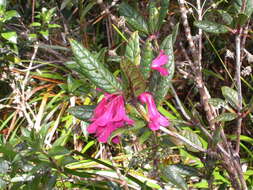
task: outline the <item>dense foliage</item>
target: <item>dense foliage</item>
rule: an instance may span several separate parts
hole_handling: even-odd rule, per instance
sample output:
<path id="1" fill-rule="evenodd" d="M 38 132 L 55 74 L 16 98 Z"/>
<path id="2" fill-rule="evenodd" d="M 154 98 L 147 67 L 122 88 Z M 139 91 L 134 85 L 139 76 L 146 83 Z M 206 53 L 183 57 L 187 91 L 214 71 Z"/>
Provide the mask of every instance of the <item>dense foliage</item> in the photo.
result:
<path id="1" fill-rule="evenodd" d="M 207 1 L 193 0 L 142 0 L 138 1 L 124 0 L 34 0 L 28 1 L 0 0 L 0 189 L 179 189 L 233 189 L 240 190 L 253 189 L 253 127 L 253 100 L 252 96 L 253 84 L 252 64 L 253 60 L 252 37 L 252 22 L 253 0 L 211 0 Z"/>

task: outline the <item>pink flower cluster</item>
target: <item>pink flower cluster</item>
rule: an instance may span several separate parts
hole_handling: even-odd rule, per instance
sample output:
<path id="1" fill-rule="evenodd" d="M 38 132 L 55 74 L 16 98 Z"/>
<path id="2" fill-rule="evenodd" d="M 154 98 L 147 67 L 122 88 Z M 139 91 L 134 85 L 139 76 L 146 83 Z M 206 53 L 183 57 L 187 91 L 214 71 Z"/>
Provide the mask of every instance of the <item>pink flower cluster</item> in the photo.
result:
<path id="1" fill-rule="evenodd" d="M 95 134 L 99 142 L 105 143 L 108 142 L 108 139 L 115 130 L 126 125 L 133 125 L 134 121 L 129 118 L 126 113 L 125 109 L 125 105 L 124 98 L 122 94 L 111 94 L 105 93 L 105 96 L 100 102 L 94 111 L 93 116 L 91 119 L 92 123 L 88 127 L 87 131 L 92 134 Z M 148 115 L 148 122 L 149 122 L 148 126 L 152 131 L 158 130 L 162 126 L 167 126 L 170 124 L 167 118 L 160 114 L 157 109 L 152 95 L 148 92 L 144 92 L 137 98 L 140 102 L 147 105 Z M 162 49 L 158 56 L 152 61 L 151 68 L 160 72 L 163 77 L 169 74 L 167 69 L 163 67 L 168 61 L 168 57 Z M 119 143 L 119 137 L 117 136 L 111 140 L 115 143 Z"/>
<path id="2" fill-rule="evenodd" d="M 95 135 L 98 139 L 98 141 L 103 143 L 107 142 L 112 132 L 121 127 L 127 124 L 129 125 L 133 125 L 134 121 L 130 119 L 129 118 L 126 114 L 124 102 L 124 99 L 122 95 L 110 94 L 105 94 L 105 96 L 98 105 L 94 111 L 93 116 L 91 119 L 92 123 L 88 126 L 88 129 L 87 129 L 89 133 L 95 133 Z M 119 143 L 119 137 L 115 137 L 111 140 L 115 143 Z"/>
<path id="3" fill-rule="evenodd" d="M 106 143 L 112 132 L 121 127 L 125 126 L 126 124 L 133 125 L 134 121 L 129 118 L 126 114 L 124 102 L 124 99 L 122 95 L 110 94 L 105 94 L 105 96 L 98 105 L 94 111 L 93 116 L 91 119 L 92 123 L 88 127 L 88 133 L 94 133 L 97 138 L 99 142 Z M 150 93 L 144 92 L 138 98 L 142 103 L 146 104 L 148 109 L 149 127 L 153 131 L 157 130 L 162 126 L 168 126 L 169 122 L 166 117 L 163 116 L 158 112 L 152 96 Z M 119 137 L 117 136 L 112 139 L 112 142 L 117 143 L 119 142 Z"/>

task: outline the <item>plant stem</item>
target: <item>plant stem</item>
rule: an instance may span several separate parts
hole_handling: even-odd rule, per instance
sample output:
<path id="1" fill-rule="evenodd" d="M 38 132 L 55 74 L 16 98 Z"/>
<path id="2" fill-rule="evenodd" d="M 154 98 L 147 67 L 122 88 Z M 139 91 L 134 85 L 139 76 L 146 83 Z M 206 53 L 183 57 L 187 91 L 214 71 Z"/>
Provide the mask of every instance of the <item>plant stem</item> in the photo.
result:
<path id="1" fill-rule="evenodd" d="M 235 36 L 236 52 L 236 77 L 235 75 L 237 88 L 238 96 L 238 106 L 237 110 L 239 114 L 240 113 L 242 108 L 242 96 L 241 79 L 241 41 L 240 34 L 239 34 Z M 239 154 L 240 148 L 240 141 L 241 129 L 242 119 L 240 116 L 237 121 L 237 129 L 236 133 L 237 137 L 236 142 L 236 146 L 235 150 L 236 154 Z"/>

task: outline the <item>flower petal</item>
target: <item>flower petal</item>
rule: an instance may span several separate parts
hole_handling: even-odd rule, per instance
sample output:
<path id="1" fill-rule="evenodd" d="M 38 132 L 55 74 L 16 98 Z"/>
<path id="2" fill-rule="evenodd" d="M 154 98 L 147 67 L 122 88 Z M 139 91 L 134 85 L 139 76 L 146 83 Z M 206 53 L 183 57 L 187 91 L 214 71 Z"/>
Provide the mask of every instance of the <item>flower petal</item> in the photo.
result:
<path id="1" fill-rule="evenodd" d="M 164 65 L 168 63 L 168 55 L 165 54 L 163 50 L 161 50 L 158 56 L 153 60 L 151 65 L 151 69 L 157 70 L 162 76 L 167 76 L 169 73 L 167 69 L 168 68 L 161 67 Z"/>
<path id="2" fill-rule="evenodd" d="M 168 126 L 170 124 L 167 118 L 160 114 L 157 109 L 155 103 L 153 99 L 153 97 L 150 93 L 146 92 L 144 92 L 138 97 L 141 102 L 147 104 L 149 120 L 149 128 L 154 131 L 159 129 L 161 125 L 162 126 Z"/>

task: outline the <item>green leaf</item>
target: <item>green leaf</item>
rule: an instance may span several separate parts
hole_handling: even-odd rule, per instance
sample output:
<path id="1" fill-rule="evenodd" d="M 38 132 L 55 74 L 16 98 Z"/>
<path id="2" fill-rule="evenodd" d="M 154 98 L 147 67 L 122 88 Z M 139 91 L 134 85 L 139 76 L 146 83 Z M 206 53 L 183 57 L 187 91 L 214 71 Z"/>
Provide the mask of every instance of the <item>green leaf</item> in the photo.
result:
<path id="1" fill-rule="evenodd" d="M 225 24 L 230 25 L 232 23 L 233 19 L 233 17 L 227 12 L 223 10 L 217 10 L 217 11 L 222 18 Z"/>
<path id="2" fill-rule="evenodd" d="M 31 27 L 40 27 L 41 25 L 42 24 L 38 22 L 34 22 L 29 25 Z"/>
<path id="3" fill-rule="evenodd" d="M 77 62 L 80 66 L 87 78 L 91 81 L 98 87 L 109 93 L 113 93 L 118 92 L 122 90 L 122 86 L 121 85 L 113 75 L 104 65 L 99 63 L 89 51 L 80 44 L 74 40 L 71 39 L 70 42 L 74 56 L 75 56 Z"/>
<path id="4" fill-rule="evenodd" d="M 77 118 L 81 120 L 87 121 L 88 120 L 92 117 L 93 112 L 96 106 L 92 105 L 86 105 L 82 106 L 78 106 L 72 107 L 67 110 L 69 113 L 73 115 Z"/>
<path id="5" fill-rule="evenodd" d="M 239 13 L 234 19 L 234 25 L 237 26 L 241 26 L 245 25 L 247 21 L 249 18 L 246 14 L 242 13 Z"/>
<path id="6" fill-rule="evenodd" d="M 178 187 L 184 190 L 187 190 L 188 188 L 186 183 L 184 179 L 177 170 L 173 170 L 173 167 L 168 166 L 165 166 L 161 167 L 161 172 L 162 176 L 161 176 L 166 182 L 170 182 L 172 183 Z"/>
<path id="7" fill-rule="evenodd" d="M 48 28 L 61 28 L 61 26 L 57 24 L 48 24 Z"/>
<path id="8" fill-rule="evenodd" d="M 152 49 L 152 45 L 150 41 L 147 41 L 144 48 L 142 57 L 141 58 L 140 68 L 143 75 L 145 79 L 148 79 L 150 77 L 151 65 L 152 61 L 154 58 L 153 50 Z"/>
<path id="9" fill-rule="evenodd" d="M 173 27 L 172 35 L 172 39 L 173 45 L 176 41 L 176 40 L 179 30 L 179 24 L 178 22 L 174 28 Z"/>
<path id="10" fill-rule="evenodd" d="M 132 63 L 125 59 L 126 60 L 122 60 L 121 65 L 120 65 L 128 82 L 129 86 L 129 88 L 132 92 L 134 96 L 137 97 L 142 93 L 145 91 L 146 87 L 146 82 L 138 66 L 132 64 Z"/>
<path id="11" fill-rule="evenodd" d="M 111 133 L 110 138 L 109 136 L 108 142 L 111 142 L 113 138 L 121 135 L 122 134 L 127 132 L 128 130 L 128 128 L 126 127 L 123 127 L 119 128 Z"/>
<path id="12" fill-rule="evenodd" d="M 6 12 L 5 13 L 4 17 L 5 21 L 11 20 L 13 17 L 20 17 L 20 16 L 17 11 L 13 10 L 11 10 Z"/>
<path id="13" fill-rule="evenodd" d="M 133 32 L 135 33 L 132 33 L 131 37 L 126 47 L 125 57 L 134 64 L 138 66 L 140 63 L 140 50 L 139 37 L 138 32 Z"/>
<path id="14" fill-rule="evenodd" d="M 156 7 L 156 2 L 154 1 L 150 1 L 149 4 L 148 8 L 149 10 L 149 17 L 148 22 L 149 32 L 152 34 L 158 31 L 159 30 L 158 26 L 159 14 L 158 9 Z"/>
<path id="15" fill-rule="evenodd" d="M 141 34 L 145 35 L 148 34 L 148 26 L 146 22 L 142 16 L 133 8 L 126 3 L 124 2 L 120 4 L 119 9 L 120 14 L 125 17 L 127 22 L 134 30 L 137 30 L 142 33 Z"/>
<path id="16" fill-rule="evenodd" d="M 197 27 L 201 29 L 206 32 L 213 33 L 217 34 L 226 33 L 229 31 L 227 26 L 220 24 L 208 21 L 196 21 L 195 20 L 194 25 Z"/>
<path id="17" fill-rule="evenodd" d="M 62 146 L 54 146 L 48 151 L 48 155 L 51 157 L 58 156 L 62 156 L 69 155 L 71 152 L 69 150 Z"/>
<path id="18" fill-rule="evenodd" d="M 74 93 L 72 92 L 74 92 L 80 87 L 84 84 L 83 83 L 79 81 L 74 79 L 71 75 L 68 75 L 67 82 L 68 92 Z"/>
<path id="19" fill-rule="evenodd" d="M 3 12 L 4 13 L 5 12 L 7 3 L 6 0 L 0 0 L 0 12 L 2 13 L 0 14 L 1 16 Z"/>
<path id="20" fill-rule="evenodd" d="M 238 99 L 238 95 L 237 91 L 236 91 L 233 89 L 229 87 L 225 86 L 224 86 L 221 88 L 222 92 L 223 95 L 230 105 L 234 107 L 236 109 L 237 109 L 239 104 L 238 101 L 239 103 Z"/>
<path id="21" fill-rule="evenodd" d="M 214 108 L 219 109 L 223 107 L 223 108 L 226 107 L 227 107 L 227 103 L 222 99 L 218 98 L 212 98 L 208 100 L 208 103 L 212 105 Z"/>
<path id="22" fill-rule="evenodd" d="M 167 166 L 168 167 L 173 171 L 175 171 L 180 174 L 182 175 L 189 176 L 199 176 L 200 174 L 198 170 L 199 169 L 194 168 L 196 167 L 187 166 L 189 165 L 178 164 L 175 164 Z"/>
<path id="23" fill-rule="evenodd" d="M 159 17 L 157 25 L 158 30 L 160 29 L 163 23 L 163 20 L 166 18 L 169 4 L 170 0 L 161 0 L 161 7 L 159 11 Z"/>
<path id="24" fill-rule="evenodd" d="M 235 113 L 223 113 L 221 114 L 214 119 L 214 121 L 218 122 L 222 122 L 231 121 L 237 118 L 237 114 Z"/>
<path id="25" fill-rule="evenodd" d="M 1 36 L 5 39 L 11 43 L 16 44 L 17 42 L 17 36 L 16 32 L 3 32 L 5 33 L 1 33 Z"/>
<path id="26" fill-rule="evenodd" d="M 147 130 L 144 131 L 139 138 L 140 145 L 141 144 L 142 144 L 147 140 L 148 140 L 153 133 L 152 131 L 147 129 Z"/>
<path id="27" fill-rule="evenodd" d="M 160 73 L 158 77 L 157 75 L 157 82 L 154 89 L 152 91 L 155 96 L 155 99 L 158 104 L 160 103 L 167 94 L 168 90 L 170 87 L 170 83 L 172 78 L 173 78 L 175 67 L 174 58 L 173 45 L 172 38 L 172 34 L 171 34 L 165 38 L 161 45 L 160 49 L 163 50 L 164 50 L 165 54 L 169 56 L 168 61 L 168 62 L 164 67 L 168 69 L 169 73 L 169 75 L 167 76 L 161 76 Z M 154 74 L 156 74 L 155 72 Z"/>
<path id="28" fill-rule="evenodd" d="M 194 132 L 190 130 L 183 130 L 180 132 L 182 136 L 183 136 L 193 143 L 194 144 L 200 147 L 203 147 L 198 135 Z M 192 147 L 186 144 L 185 145 L 186 147 L 189 151 L 194 152 L 199 152 L 199 151 Z"/>
<path id="29" fill-rule="evenodd" d="M 246 0 L 245 12 L 244 10 L 243 14 L 244 12 L 248 17 L 249 18 L 250 18 L 253 11 L 253 1 L 251 0 Z M 237 12 L 237 13 L 241 13 L 242 2 L 245 0 L 233 0 L 233 4 Z"/>

